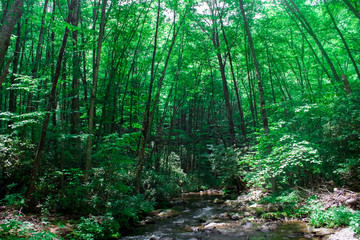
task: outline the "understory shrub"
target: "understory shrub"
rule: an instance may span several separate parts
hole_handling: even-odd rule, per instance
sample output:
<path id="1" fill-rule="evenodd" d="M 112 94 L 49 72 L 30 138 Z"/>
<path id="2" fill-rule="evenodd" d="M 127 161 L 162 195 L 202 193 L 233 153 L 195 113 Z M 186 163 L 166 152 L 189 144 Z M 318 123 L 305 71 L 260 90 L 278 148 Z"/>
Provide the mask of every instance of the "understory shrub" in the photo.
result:
<path id="1" fill-rule="evenodd" d="M 321 163 L 321 159 L 316 146 L 308 141 L 300 140 L 294 135 L 292 135 L 281 130 L 284 123 L 278 123 L 277 127 L 272 127 L 269 135 L 265 135 L 258 138 L 258 143 L 253 147 L 257 154 L 240 157 L 240 165 L 248 164 L 250 168 L 245 178 L 249 184 L 257 186 L 269 188 L 274 186 L 286 189 L 290 187 L 298 185 L 303 186 L 311 183 L 311 179 L 315 179 Z"/>
<path id="2" fill-rule="evenodd" d="M 0 222 L 0 239 L 6 239 L 13 240 L 18 239 L 41 240 L 49 240 L 58 239 L 57 235 L 47 231 L 42 231 L 40 230 L 35 228 L 34 224 L 31 223 L 27 221 L 22 221 L 14 219 L 5 219 Z"/>
<path id="3" fill-rule="evenodd" d="M 96 217 L 92 216 L 87 218 L 81 217 L 80 221 L 76 229 L 66 238 L 77 239 L 85 240 L 100 239 L 108 239 L 119 238 L 120 234 L 118 233 L 120 226 L 118 222 L 109 214 L 101 217 Z"/>
<path id="4" fill-rule="evenodd" d="M 324 227 L 322 226 L 331 227 L 348 226 L 350 223 L 350 219 L 355 215 L 348 208 L 344 207 L 331 207 L 330 209 L 324 210 L 320 209 L 316 209 L 312 212 L 310 216 L 310 223 L 316 227 Z"/>
<path id="5" fill-rule="evenodd" d="M 352 229 L 356 234 L 360 234 L 360 211 L 356 211 L 355 214 L 354 212 L 350 219 L 350 226 Z"/>

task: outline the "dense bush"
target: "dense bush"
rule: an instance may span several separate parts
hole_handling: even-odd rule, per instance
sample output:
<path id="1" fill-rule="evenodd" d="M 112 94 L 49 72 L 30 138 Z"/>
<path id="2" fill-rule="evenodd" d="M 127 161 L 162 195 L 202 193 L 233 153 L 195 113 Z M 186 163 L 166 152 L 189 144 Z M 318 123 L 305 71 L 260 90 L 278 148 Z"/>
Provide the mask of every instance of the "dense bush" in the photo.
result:
<path id="1" fill-rule="evenodd" d="M 79 224 L 78 222 L 77 228 L 66 238 L 86 240 L 101 239 L 110 239 L 119 238 L 120 236 L 118 232 L 120 227 L 119 224 L 111 215 L 108 214 L 102 217 L 96 217 L 92 216 L 87 218 L 83 217 L 81 218 Z"/>
<path id="2" fill-rule="evenodd" d="M 0 199 L 10 194 L 24 194 L 28 183 L 28 174 L 30 170 L 31 161 L 29 160 L 32 152 L 35 146 L 14 136 L 10 135 L 0 135 Z"/>
<path id="3" fill-rule="evenodd" d="M 310 223 L 316 227 L 324 227 L 322 226 L 331 227 L 348 226 L 350 223 L 350 219 L 355 214 L 351 212 L 348 208 L 344 207 L 331 207 L 330 209 L 324 210 L 320 208 L 316 208 L 310 215 Z"/>

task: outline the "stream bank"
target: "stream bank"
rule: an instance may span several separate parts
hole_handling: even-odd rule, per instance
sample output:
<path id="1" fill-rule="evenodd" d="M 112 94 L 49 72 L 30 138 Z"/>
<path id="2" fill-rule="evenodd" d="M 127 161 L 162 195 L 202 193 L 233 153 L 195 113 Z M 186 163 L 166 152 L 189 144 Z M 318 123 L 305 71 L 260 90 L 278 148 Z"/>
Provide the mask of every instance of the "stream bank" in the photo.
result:
<path id="1" fill-rule="evenodd" d="M 283 239 L 299 240 L 310 239 L 330 239 L 334 240 L 341 239 L 356 239 L 350 230 L 346 229 L 337 232 L 333 229 L 323 228 L 313 228 L 307 223 L 307 219 L 298 220 L 286 219 L 268 219 L 261 217 L 267 212 L 274 212 L 279 206 L 273 204 L 263 205 L 254 202 L 262 197 L 260 191 L 254 191 L 250 194 L 242 195 L 236 198 L 222 195 L 220 192 L 208 190 L 203 192 L 183 194 L 181 198 L 171 202 L 174 206 L 171 209 L 154 211 L 141 222 L 141 226 L 139 226 L 127 236 L 122 238 L 124 240 L 176 240 L 184 239 L 191 240 L 198 240 L 203 239 L 216 240 L 249 239 L 253 240 L 270 239 L 278 240 Z"/>

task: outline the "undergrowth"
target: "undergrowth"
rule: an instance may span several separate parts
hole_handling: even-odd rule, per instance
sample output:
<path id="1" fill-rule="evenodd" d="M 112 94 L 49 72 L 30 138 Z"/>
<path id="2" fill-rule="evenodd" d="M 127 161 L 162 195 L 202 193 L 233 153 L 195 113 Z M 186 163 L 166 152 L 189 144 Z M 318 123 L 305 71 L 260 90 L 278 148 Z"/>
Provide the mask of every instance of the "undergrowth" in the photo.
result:
<path id="1" fill-rule="evenodd" d="M 275 204 L 275 211 L 270 211 L 262 214 L 261 217 L 265 219 L 301 218 L 308 218 L 311 225 L 315 227 L 327 227 L 331 228 L 336 227 L 345 227 L 349 226 L 356 234 L 360 234 L 360 211 L 356 211 L 344 206 L 336 206 L 325 209 L 323 204 L 319 198 L 315 195 L 308 197 L 299 191 L 286 191 L 269 195 L 260 202 L 270 204 Z"/>

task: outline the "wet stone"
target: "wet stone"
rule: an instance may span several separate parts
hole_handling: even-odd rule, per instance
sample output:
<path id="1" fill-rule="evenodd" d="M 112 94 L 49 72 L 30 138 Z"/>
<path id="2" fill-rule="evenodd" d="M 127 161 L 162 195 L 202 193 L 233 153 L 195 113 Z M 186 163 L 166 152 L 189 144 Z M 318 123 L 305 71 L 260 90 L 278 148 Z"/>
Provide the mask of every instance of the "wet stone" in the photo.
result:
<path id="1" fill-rule="evenodd" d="M 225 225 L 225 223 L 218 223 L 212 222 L 204 226 L 204 230 L 208 230 L 224 227 Z"/>
<path id="2" fill-rule="evenodd" d="M 249 222 L 247 222 L 242 225 L 243 229 L 248 231 L 253 229 L 253 223 Z"/>
<path id="3" fill-rule="evenodd" d="M 224 200 L 223 200 L 216 198 L 213 202 L 216 204 L 220 204 L 224 203 Z"/>
<path id="4" fill-rule="evenodd" d="M 226 213 L 221 213 L 219 216 L 219 218 L 223 219 L 227 219 L 231 217 L 230 216 L 228 212 L 224 212 Z"/>
<path id="5" fill-rule="evenodd" d="M 243 217 L 239 215 L 241 214 L 237 213 L 231 216 L 232 221 L 233 220 L 239 220 Z"/>
<path id="6" fill-rule="evenodd" d="M 248 212 L 244 212 L 244 214 L 242 214 L 246 217 L 248 217 L 252 216 L 252 214 Z"/>
<path id="7" fill-rule="evenodd" d="M 320 236 L 320 237 L 333 234 L 335 231 L 334 229 L 322 228 L 317 228 L 319 229 L 314 229 L 314 231 L 316 234 L 316 236 Z"/>
<path id="8" fill-rule="evenodd" d="M 149 216 L 147 216 L 144 221 L 145 221 L 146 224 L 154 224 L 156 222 L 155 219 Z"/>

